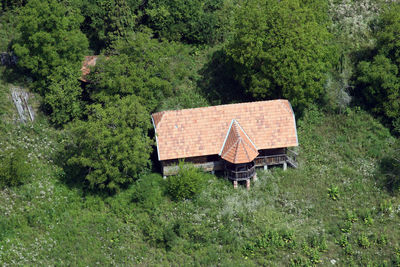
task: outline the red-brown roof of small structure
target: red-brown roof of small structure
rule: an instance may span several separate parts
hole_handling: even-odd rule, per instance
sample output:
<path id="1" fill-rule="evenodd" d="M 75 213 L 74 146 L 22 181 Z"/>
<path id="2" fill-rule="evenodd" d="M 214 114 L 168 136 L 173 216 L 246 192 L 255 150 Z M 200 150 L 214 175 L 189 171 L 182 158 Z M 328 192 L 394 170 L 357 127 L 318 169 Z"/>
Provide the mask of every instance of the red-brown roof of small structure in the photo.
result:
<path id="1" fill-rule="evenodd" d="M 247 163 L 253 161 L 257 156 L 259 154 L 255 145 L 249 138 L 237 121 L 233 119 L 222 148 L 220 154 L 221 158 L 229 162 L 236 164 L 243 163 Z"/>
<path id="2" fill-rule="evenodd" d="M 81 79 L 83 82 L 87 82 L 88 81 L 84 78 L 90 73 L 90 66 L 95 66 L 98 56 L 85 56 L 85 60 L 83 62 L 81 70 L 82 71 L 82 75 Z"/>
<path id="3" fill-rule="evenodd" d="M 159 160 L 166 160 L 218 154 L 221 152 L 228 130 L 233 119 L 235 119 L 246 132 L 247 135 L 258 149 L 268 149 L 297 146 L 298 144 L 296 125 L 294 114 L 290 104 L 287 100 L 272 100 L 268 101 L 264 101 L 224 105 L 190 109 L 167 111 L 152 114 L 153 123 L 155 127 L 158 155 Z"/>

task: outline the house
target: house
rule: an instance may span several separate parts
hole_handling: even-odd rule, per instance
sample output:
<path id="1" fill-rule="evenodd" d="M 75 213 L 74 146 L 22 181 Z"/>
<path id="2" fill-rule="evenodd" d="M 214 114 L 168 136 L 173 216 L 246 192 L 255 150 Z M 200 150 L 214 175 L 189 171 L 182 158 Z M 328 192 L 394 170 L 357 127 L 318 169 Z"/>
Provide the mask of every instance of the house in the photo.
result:
<path id="1" fill-rule="evenodd" d="M 261 167 L 265 169 L 273 165 L 282 165 L 285 170 L 287 166 L 298 167 L 293 154 L 289 148 L 298 146 L 298 142 L 295 115 L 288 100 L 277 100 L 242 103 L 189 109 L 165 111 L 152 114 L 152 119 L 155 130 L 156 136 L 158 158 L 161 163 L 163 176 L 176 174 L 178 170 L 177 165 L 180 159 L 189 162 L 208 171 L 225 171 L 225 177 L 233 182 L 236 189 L 238 182 L 246 182 L 246 187 L 250 188 L 250 179 L 256 179 L 255 167 Z"/>

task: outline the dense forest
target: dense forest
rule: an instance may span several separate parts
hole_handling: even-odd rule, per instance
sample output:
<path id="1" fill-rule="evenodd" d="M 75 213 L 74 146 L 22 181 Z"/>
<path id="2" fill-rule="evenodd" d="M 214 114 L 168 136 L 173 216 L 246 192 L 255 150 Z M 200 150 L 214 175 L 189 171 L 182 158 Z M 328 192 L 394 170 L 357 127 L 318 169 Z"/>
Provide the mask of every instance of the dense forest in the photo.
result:
<path id="1" fill-rule="evenodd" d="M 0 0 L 0 265 L 71 265 L 75 266 L 114 265 L 308 266 L 321 265 L 358 266 L 400 266 L 400 2 L 396 0 L 115 0 Z M 160 111 L 274 99 L 289 99 L 296 114 L 299 143 L 299 168 L 285 171 L 279 168 L 257 171 L 259 179 L 249 191 L 244 188 L 233 189 L 230 183 L 218 175 L 208 174 L 182 161 L 178 175 L 162 179 L 157 158 L 151 114 Z M 32 121 L 22 122 L 11 97 L 16 88 L 26 93 L 37 117 Z M 85 56 L 95 56 L 97 61 L 83 81 L 81 69 Z"/>

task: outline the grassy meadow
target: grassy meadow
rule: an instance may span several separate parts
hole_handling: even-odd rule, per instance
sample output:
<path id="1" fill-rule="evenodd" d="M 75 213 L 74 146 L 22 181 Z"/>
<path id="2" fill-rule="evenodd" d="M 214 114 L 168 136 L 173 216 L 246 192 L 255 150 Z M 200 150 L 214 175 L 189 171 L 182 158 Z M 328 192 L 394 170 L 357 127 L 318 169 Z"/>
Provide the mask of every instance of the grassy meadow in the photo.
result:
<path id="1" fill-rule="evenodd" d="M 258 172 L 258 180 L 248 192 L 242 185 L 236 191 L 230 182 L 216 176 L 205 174 L 207 182 L 204 190 L 194 200 L 172 201 L 165 193 L 165 182 L 158 173 L 149 171 L 131 186 L 112 196 L 87 191 L 78 183 L 71 183 L 60 156 L 64 154 L 64 144 L 68 138 L 67 132 L 50 127 L 45 116 L 39 115 L 33 124 L 22 125 L 18 122 L 8 92 L 10 86 L 3 81 L 0 85 L 1 101 L 0 148 L 6 153 L 16 148 L 24 149 L 31 174 L 28 182 L 18 187 L 6 187 L 0 190 L 0 262 L 2 266 L 39 265 L 105 266 L 109 265 L 240 266 L 278 266 L 282 265 L 303 266 L 319 265 L 358 266 L 400 266 L 400 197 L 391 194 L 385 186 L 385 179 L 379 172 L 381 161 L 391 150 L 394 140 L 387 129 L 365 112 L 356 108 L 348 110 L 342 114 L 328 114 L 311 108 L 298 120 L 299 152 L 299 168 L 283 171 L 280 167 Z"/>

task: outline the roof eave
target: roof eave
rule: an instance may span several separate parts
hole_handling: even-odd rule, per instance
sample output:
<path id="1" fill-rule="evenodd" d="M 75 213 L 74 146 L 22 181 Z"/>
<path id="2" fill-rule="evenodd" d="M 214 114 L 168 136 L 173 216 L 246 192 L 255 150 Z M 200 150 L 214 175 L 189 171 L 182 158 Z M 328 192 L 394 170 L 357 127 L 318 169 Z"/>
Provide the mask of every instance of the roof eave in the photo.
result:
<path id="1" fill-rule="evenodd" d="M 295 132 L 296 138 L 296 146 L 299 146 L 298 137 L 296 122 L 295 115 L 291 104 L 289 100 L 288 103 L 290 107 L 292 113 L 294 125 Z"/>

